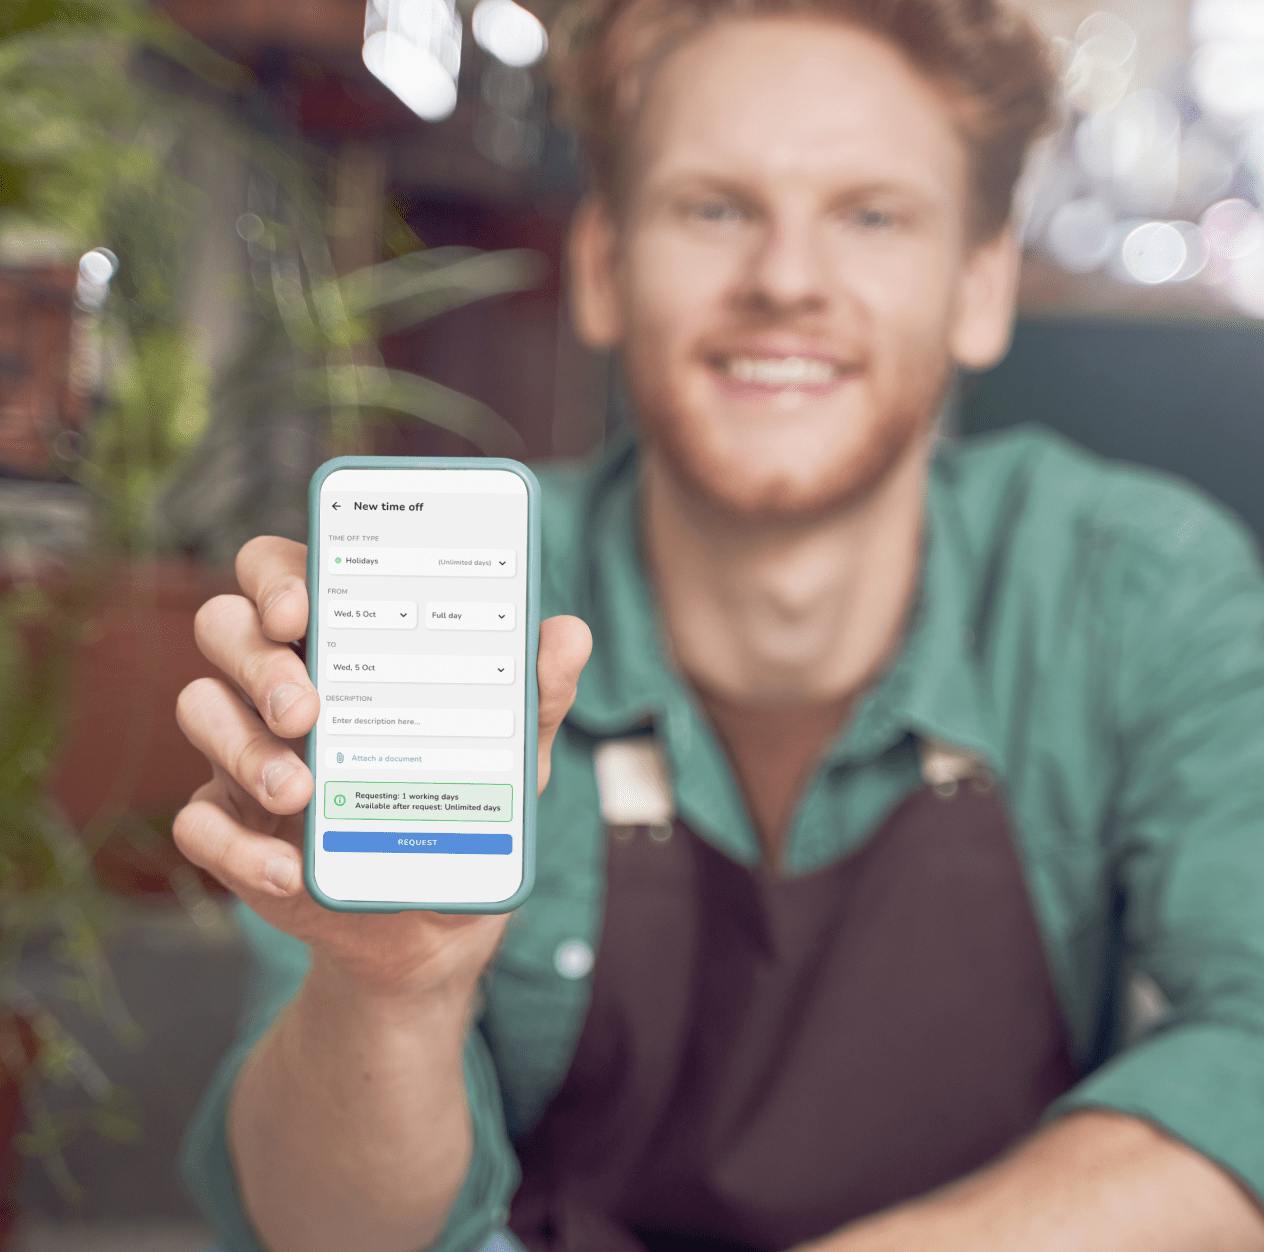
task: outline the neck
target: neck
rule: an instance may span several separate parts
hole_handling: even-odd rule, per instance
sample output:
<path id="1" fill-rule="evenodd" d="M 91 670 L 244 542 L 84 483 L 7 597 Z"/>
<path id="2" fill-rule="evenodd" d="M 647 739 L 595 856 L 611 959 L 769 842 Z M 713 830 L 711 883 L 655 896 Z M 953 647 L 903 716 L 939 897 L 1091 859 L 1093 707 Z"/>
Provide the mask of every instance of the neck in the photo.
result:
<path id="1" fill-rule="evenodd" d="M 641 522 L 650 570 L 665 619 L 665 629 L 677 666 L 697 688 L 720 699 L 769 709 L 849 701 L 871 684 L 897 650 L 917 584 L 930 437 L 914 441 L 906 454 L 864 499 L 809 520 L 745 518 L 698 496 L 650 446 L 643 462 Z"/>

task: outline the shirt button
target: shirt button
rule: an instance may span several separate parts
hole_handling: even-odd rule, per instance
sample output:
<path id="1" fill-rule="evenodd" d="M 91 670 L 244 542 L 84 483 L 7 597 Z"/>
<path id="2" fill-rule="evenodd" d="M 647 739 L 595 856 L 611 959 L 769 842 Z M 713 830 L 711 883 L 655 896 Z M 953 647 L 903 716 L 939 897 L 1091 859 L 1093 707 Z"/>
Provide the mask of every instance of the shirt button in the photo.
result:
<path id="1" fill-rule="evenodd" d="M 592 947 L 582 939 L 572 938 L 559 944 L 554 953 L 554 968 L 561 977 L 572 980 L 583 978 L 591 971 L 594 963 L 594 955 Z"/>

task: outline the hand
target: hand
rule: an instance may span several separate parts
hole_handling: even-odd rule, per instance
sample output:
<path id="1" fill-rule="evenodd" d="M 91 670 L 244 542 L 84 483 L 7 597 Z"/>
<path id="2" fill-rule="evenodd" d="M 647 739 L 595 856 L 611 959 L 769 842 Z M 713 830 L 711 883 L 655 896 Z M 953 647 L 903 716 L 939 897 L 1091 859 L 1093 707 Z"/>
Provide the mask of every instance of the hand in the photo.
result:
<path id="1" fill-rule="evenodd" d="M 313 779 L 296 745 L 317 721 L 320 700 L 301 660 L 287 642 L 304 637 L 310 612 L 305 582 L 306 546 L 283 538 L 263 535 L 246 543 L 237 554 L 236 573 L 244 595 L 220 595 L 203 604 L 194 622 L 198 647 L 223 676 L 200 678 L 183 689 L 176 704 L 179 728 L 210 761 L 213 778 L 197 790 L 175 819 L 174 838 L 185 857 L 211 873 L 270 924 L 310 945 L 315 965 L 367 992 L 406 997 L 450 986 L 471 987 L 496 947 L 506 921 L 506 915 L 452 915 L 412 910 L 388 915 L 345 913 L 325 909 L 311 898 L 302 880 L 303 812 L 313 792 Z M 552 745 L 592 646 L 588 627 L 575 617 L 553 617 L 542 624 L 538 651 L 539 715 L 538 781 L 541 792 L 548 781 Z"/>

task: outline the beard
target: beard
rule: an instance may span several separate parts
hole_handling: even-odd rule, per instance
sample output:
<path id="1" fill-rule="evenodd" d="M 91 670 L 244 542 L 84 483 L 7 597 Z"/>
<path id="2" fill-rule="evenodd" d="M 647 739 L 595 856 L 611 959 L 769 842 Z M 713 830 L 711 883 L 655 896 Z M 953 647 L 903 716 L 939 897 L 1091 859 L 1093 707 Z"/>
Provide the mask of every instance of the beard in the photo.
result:
<path id="1" fill-rule="evenodd" d="M 636 387 L 636 369 L 629 372 L 628 388 L 633 400 L 635 422 L 643 443 L 654 452 L 659 463 L 699 503 L 743 521 L 801 524 L 857 506 L 876 492 L 935 427 L 956 370 L 946 350 L 917 370 L 908 372 L 899 392 L 880 408 L 872 403 L 852 439 L 820 440 L 816 447 L 799 449 L 791 461 L 776 445 L 781 428 L 774 413 L 761 422 L 759 432 L 744 439 L 717 417 L 682 416 L 682 409 L 661 386 Z"/>

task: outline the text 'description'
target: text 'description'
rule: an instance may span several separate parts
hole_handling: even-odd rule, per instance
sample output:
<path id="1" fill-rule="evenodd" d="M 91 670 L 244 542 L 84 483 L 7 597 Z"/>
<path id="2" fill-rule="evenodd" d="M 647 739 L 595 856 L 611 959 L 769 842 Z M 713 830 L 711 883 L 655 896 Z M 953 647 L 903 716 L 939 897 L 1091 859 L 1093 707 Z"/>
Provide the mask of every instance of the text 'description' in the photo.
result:
<path id="1" fill-rule="evenodd" d="M 515 552 L 510 549 L 376 547 L 332 547 L 326 559 L 326 573 L 337 576 L 372 575 L 387 577 L 513 577 L 516 569 Z"/>
<path id="2" fill-rule="evenodd" d="M 326 681 L 363 683 L 378 682 L 444 684 L 511 684 L 514 680 L 514 659 L 509 656 L 483 656 L 416 654 L 330 654 L 325 657 L 324 676 Z"/>
<path id="3" fill-rule="evenodd" d="M 514 714 L 512 709 L 413 708 L 392 708 L 371 706 L 361 709 L 343 709 L 326 707 L 322 724 L 327 733 L 342 735 L 414 736 L 470 738 L 506 738 L 514 734 Z"/>

